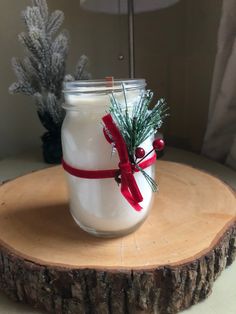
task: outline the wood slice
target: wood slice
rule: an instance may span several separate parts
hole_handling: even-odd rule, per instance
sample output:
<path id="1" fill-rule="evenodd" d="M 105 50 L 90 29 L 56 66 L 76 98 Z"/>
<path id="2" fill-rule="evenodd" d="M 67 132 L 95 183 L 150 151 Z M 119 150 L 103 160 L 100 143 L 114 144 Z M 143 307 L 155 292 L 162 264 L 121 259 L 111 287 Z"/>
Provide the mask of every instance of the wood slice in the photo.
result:
<path id="1" fill-rule="evenodd" d="M 170 162 L 158 161 L 157 170 L 160 192 L 156 194 L 154 203 L 149 216 L 143 225 L 135 232 L 127 236 L 115 239 L 100 239 L 83 232 L 74 222 L 69 212 L 67 190 L 62 167 L 55 167 L 30 174 L 0 186 L 0 288 L 16 300 L 28 303 L 54 313 L 128 314 L 139 313 L 158 313 L 163 314 L 176 313 L 205 298 L 211 291 L 213 283 L 222 270 L 233 261 L 236 255 L 236 201 L 234 193 L 221 181 L 205 173 L 185 165 Z"/>

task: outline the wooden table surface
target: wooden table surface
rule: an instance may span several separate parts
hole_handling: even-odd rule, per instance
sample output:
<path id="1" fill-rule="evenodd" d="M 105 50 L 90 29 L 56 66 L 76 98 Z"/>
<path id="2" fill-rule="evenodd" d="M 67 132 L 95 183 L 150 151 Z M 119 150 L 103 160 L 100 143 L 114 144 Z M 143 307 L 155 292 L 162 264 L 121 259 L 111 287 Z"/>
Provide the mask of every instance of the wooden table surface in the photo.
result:
<path id="1" fill-rule="evenodd" d="M 200 313 L 209 314 L 236 314 L 236 261 L 229 268 L 224 271 L 214 284 L 212 295 L 205 301 L 192 307 L 183 313 L 196 314 Z M 168 148 L 165 155 L 164 159 L 174 161 L 180 162 L 191 165 L 197 168 L 205 170 L 210 173 L 217 176 L 236 190 L 236 172 L 226 167 L 205 158 L 201 156 L 180 150 Z M 42 162 L 41 157 L 39 153 L 31 153 L 15 157 L 10 158 L 0 161 L 0 182 L 3 182 L 33 171 L 44 168 L 48 166 Z M 9 314 L 26 314 L 28 313 L 43 314 L 42 311 L 35 310 L 27 306 L 10 301 L 4 294 L 0 293 L 0 313 Z"/>

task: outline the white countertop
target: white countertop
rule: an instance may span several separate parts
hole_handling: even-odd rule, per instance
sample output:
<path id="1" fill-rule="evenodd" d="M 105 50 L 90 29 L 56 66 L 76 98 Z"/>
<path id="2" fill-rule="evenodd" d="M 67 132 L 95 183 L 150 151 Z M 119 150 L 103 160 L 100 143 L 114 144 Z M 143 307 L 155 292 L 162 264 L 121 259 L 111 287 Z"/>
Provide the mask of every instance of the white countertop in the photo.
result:
<path id="1" fill-rule="evenodd" d="M 236 314 L 236 261 L 232 265 L 225 270 L 216 281 L 214 285 L 212 294 L 204 301 L 183 312 L 183 314 Z M 184 151 L 171 148 L 167 148 L 166 153 L 163 159 L 179 162 L 191 165 L 197 168 L 202 169 L 220 178 L 236 190 L 236 172 L 229 168 L 212 161 L 201 156 Z M 27 153 L 22 155 L 2 160 L 0 162 L 0 183 L 10 180 L 30 172 L 50 166 L 43 162 L 39 153 Z M 0 314 L 43 314 L 46 312 L 35 310 L 26 305 L 21 304 L 11 301 L 2 293 L 0 293 Z"/>

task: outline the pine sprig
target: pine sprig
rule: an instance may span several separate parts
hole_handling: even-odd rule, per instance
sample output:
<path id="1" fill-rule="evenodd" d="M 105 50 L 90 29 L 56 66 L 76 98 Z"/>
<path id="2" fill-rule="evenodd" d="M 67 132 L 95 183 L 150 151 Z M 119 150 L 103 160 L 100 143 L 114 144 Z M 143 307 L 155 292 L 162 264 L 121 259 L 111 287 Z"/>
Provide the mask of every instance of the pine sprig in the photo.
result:
<path id="1" fill-rule="evenodd" d="M 153 191 L 157 191 L 157 185 L 155 181 L 142 169 L 136 161 L 135 154 L 136 148 L 140 146 L 145 140 L 156 133 L 161 127 L 165 119 L 168 115 L 168 109 L 166 103 L 164 99 L 160 99 L 152 109 L 150 109 L 150 104 L 153 98 L 153 94 L 150 90 L 143 92 L 141 96 L 136 100 L 138 100 L 134 105 L 133 110 L 131 111 L 128 104 L 124 85 L 122 85 L 123 89 L 124 99 L 125 106 L 121 105 L 112 93 L 110 100 L 110 106 L 109 111 L 113 117 L 126 143 L 130 161 L 144 176 Z"/>
<path id="2" fill-rule="evenodd" d="M 150 136 L 156 133 L 161 127 L 165 119 L 168 115 L 168 108 L 164 99 L 160 99 L 155 106 L 151 109 L 149 109 L 153 96 L 153 93 L 149 90 L 144 92 L 140 97 L 139 101 L 135 104 L 131 114 L 129 112 L 129 107 L 127 103 L 126 93 L 124 89 L 125 109 L 118 101 L 114 96 L 114 94 L 112 94 L 110 101 L 111 102 L 109 110 L 115 120 L 126 143 L 130 156 L 133 156 L 134 150 L 139 146 Z"/>
<path id="3" fill-rule="evenodd" d="M 149 110 L 149 106 L 151 101 L 153 97 L 153 93 L 149 91 L 147 91 L 146 95 L 144 95 L 143 99 L 136 108 L 136 109 L 133 116 L 137 118 L 137 132 L 135 146 L 137 147 L 143 142 L 150 136 L 155 133 L 158 129 L 160 129 L 162 125 L 164 120 L 168 114 L 167 113 L 167 108 L 165 100 L 163 99 L 158 100 L 157 104 L 152 108 L 154 109 Z"/>

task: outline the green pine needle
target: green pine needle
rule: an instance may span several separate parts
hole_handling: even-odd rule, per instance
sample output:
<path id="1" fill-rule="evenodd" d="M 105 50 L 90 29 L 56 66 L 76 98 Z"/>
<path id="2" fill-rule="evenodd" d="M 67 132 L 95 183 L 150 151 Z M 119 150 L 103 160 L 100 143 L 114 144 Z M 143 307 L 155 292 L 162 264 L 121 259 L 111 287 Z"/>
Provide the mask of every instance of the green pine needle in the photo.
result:
<path id="1" fill-rule="evenodd" d="M 158 191 L 158 187 L 156 182 L 154 182 L 156 181 L 152 179 L 151 176 L 148 175 L 140 166 L 136 164 L 136 166 L 138 169 L 144 176 L 146 180 L 151 188 L 153 192 L 157 192 Z"/>

